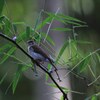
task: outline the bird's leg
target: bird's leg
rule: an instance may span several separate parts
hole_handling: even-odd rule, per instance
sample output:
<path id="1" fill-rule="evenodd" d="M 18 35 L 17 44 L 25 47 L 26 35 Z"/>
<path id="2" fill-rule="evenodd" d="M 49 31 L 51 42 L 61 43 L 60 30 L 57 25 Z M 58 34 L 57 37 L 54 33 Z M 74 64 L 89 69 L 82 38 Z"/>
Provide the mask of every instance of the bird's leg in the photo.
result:
<path id="1" fill-rule="evenodd" d="M 36 69 L 36 64 L 34 64 L 34 68 L 32 68 L 32 69 L 35 74 L 35 76 L 38 76 L 38 73 Z"/>

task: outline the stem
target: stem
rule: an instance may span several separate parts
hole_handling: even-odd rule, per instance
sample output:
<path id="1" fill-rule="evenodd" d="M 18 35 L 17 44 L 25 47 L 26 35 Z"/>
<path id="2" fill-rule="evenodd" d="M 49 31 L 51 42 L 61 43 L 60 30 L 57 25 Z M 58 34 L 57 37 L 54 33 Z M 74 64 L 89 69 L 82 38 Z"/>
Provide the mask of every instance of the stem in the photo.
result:
<path id="1" fill-rule="evenodd" d="M 64 100 L 68 100 L 67 95 L 58 84 L 52 76 L 50 72 L 49 72 L 41 65 L 40 64 L 37 60 L 34 59 L 22 48 L 13 40 L 7 36 L 0 32 L 0 36 L 7 40 L 11 42 L 19 49 L 27 56 L 31 59 L 33 63 L 34 63 L 41 68 L 44 72 L 48 74 L 51 79 L 55 84 L 61 92 L 63 94 L 64 98 Z"/>

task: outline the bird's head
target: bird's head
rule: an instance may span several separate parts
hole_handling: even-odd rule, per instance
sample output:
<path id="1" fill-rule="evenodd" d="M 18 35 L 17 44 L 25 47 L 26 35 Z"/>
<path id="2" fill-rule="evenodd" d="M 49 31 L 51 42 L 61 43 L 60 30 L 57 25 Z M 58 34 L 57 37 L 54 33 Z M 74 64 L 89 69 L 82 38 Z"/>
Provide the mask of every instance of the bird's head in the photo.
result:
<path id="1" fill-rule="evenodd" d="M 29 40 L 28 42 L 27 40 L 27 44 L 30 46 L 35 44 L 33 40 Z"/>

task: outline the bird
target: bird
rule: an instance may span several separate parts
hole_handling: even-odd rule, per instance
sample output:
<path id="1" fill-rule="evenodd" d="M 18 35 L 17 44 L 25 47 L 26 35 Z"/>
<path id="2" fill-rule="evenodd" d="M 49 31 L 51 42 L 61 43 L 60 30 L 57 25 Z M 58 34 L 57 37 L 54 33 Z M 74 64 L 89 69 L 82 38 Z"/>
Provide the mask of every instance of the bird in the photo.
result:
<path id="1" fill-rule="evenodd" d="M 27 40 L 28 48 L 28 52 L 31 57 L 35 60 L 37 60 L 40 64 L 45 62 L 49 62 L 55 69 L 55 71 L 58 77 L 58 80 L 60 80 L 60 78 L 57 72 L 57 69 L 55 65 L 54 64 L 54 59 L 50 56 L 52 55 L 47 54 L 44 50 L 45 49 L 43 49 L 33 40 L 29 40 L 28 42 Z M 36 68 L 36 64 L 34 67 L 35 74 L 36 73 L 37 74 Z M 51 70 L 50 72 L 52 72 Z"/>

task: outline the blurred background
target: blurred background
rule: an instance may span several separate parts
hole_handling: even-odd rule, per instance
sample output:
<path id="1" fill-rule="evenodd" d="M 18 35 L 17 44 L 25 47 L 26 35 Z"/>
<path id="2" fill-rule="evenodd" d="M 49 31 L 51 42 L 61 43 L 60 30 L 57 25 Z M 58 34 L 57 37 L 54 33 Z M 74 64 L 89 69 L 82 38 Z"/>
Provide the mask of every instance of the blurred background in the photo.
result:
<path id="1" fill-rule="evenodd" d="M 78 39 L 88 41 L 94 43 L 91 45 L 86 45 L 80 46 L 84 51 L 86 53 L 90 52 L 99 48 L 100 46 L 100 24 L 99 26 L 100 20 L 100 15 L 99 11 L 100 7 L 100 0 L 5 0 L 2 15 L 5 15 L 9 17 L 12 22 L 24 22 L 28 25 L 32 27 L 34 27 L 34 25 L 36 22 L 37 16 L 39 15 L 40 11 L 44 9 L 45 11 L 52 12 L 56 12 L 58 8 L 60 8 L 60 12 L 66 15 L 72 16 L 86 22 L 88 26 L 88 27 L 81 28 L 81 27 L 75 29 L 75 31 L 78 35 Z M 10 59 L 7 61 L 2 65 L 0 65 L 0 79 L 6 72 L 8 73 L 7 76 L 6 80 L 0 86 L 0 100 L 60 100 L 55 98 L 49 94 L 45 94 L 51 91 L 55 91 L 54 89 L 49 86 L 45 85 L 45 80 L 44 75 L 36 79 L 30 75 L 27 74 L 28 72 L 23 73 L 22 77 L 20 80 L 14 95 L 13 95 L 11 87 L 9 89 L 6 95 L 5 94 L 5 93 L 7 89 L 10 85 L 12 78 L 16 70 L 17 66 L 15 63 L 12 63 L 13 59 Z M 79 79 L 78 79 L 72 75 L 69 76 L 62 84 L 72 89 L 72 90 L 81 91 L 86 93 L 88 94 L 83 95 L 77 94 L 73 94 L 69 95 L 70 100 L 85 100 L 86 97 L 96 93 L 99 91 L 100 91 L 100 87 L 99 86 L 95 86 L 87 88 L 86 83 L 83 81 Z M 70 34 L 69 32 L 65 34 L 66 33 L 58 32 L 50 32 L 51 37 L 52 37 L 56 44 L 57 45 L 53 48 L 57 51 L 59 51 L 59 49 Z M 98 63 L 95 63 L 95 66 L 92 66 L 94 71 L 96 75 L 99 75 L 100 71 L 100 67 Z M 56 22 L 54 23 L 53 23 L 52 27 L 57 26 L 65 26 L 61 23 Z M 92 79 L 91 75 L 88 74 L 87 76 L 89 80 L 93 80 Z M 47 31 L 46 27 L 42 30 Z M 98 98 L 94 100 L 99 100 L 100 98 L 99 96 Z M 98 84 L 100 81 L 100 79 L 98 79 Z M 24 30 L 20 29 L 20 32 Z M 45 17 L 44 15 L 41 16 Z M 25 60 L 27 59 L 26 57 Z M 64 72 L 59 72 L 62 73 Z M 7 68 L 8 66 L 8 70 Z"/>

